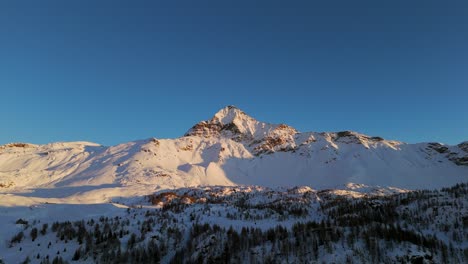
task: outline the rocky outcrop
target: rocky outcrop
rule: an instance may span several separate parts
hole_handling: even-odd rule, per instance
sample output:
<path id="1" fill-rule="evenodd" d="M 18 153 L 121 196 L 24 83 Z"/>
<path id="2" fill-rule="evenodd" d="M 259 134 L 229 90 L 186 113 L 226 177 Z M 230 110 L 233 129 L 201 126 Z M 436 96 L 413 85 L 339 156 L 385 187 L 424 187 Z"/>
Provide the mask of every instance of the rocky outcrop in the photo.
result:
<path id="1" fill-rule="evenodd" d="M 207 138 L 208 137 L 216 137 L 220 135 L 220 132 L 222 128 L 222 126 L 218 124 L 214 124 L 206 122 L 207 121 L 203 121 L 193 126 L 184 136 L 198 136 Z"/>
<path id="2" fill-rule="evenodd" d="M 439 143 L 435 143 L 431 142 L 432 143 L 428 143 L 427 149 L 429 150 L 433 150 L 440 154 L 444 155 L 445 157 L 459 166 L 468 166 L 468 154 L 468 142 L 464 142 L 456 146 L 462 151 L 457 151 Z"/>
<path id="3" fill-rule="evenodd" d="M 449 151 L 448 147 L 445 146 L 439 143 L 438 143 L 430 142 L 432 143 L 428 143 L 428 148 L 431 149 L 432 149 L 441 154 L 448 153 Z"/>
<path id="4" fill-rule="evenodd" d="M 464 153 L 464 155 L 460 157 L 455 158 L 454 161 L 457 165 L 466 166 L 468 166 L 468 140 L 457 145 L 459 149 L 461 149 Z"/>
<path id="5" fill-rule="evenodd" d="M 373 137 L 351 131 L 342 131 L 334 133 L 333 139 L 334 141 L 338 141 L 348 143 L 362 144 L 370 142 L 380 142 L 386 140 L 381 137 L 375 136 Z"/>
<path id="6" fill-rule="evenodd" d="M 460 166 L 468 166 L 468 156 L 463 156 L 465 157 L 457 157 L 449 159 L 451 160 L 456 164 Z"/>
<path id="7" fill-rule="evenodd" d="M 15 143 L 11 143 L 0 146 L 0 149 L 15 148 L 32 148 L 36 147 L 36 145 L 27 143 L 17 142 Z"/>
<path id="8" fill-rule="evenodd" d="M 284 124 L 280 124 L 275 127 L 270 133 L 263 138 L 253 142 L 254 150 L 254 154 L 257 155 L 273 153 L 277 151 L 295 151 L 296 147 L 295 141 L 293 136 L 298 133 L 296 129 Z"/>
<path id="9" fill-rule="evenodd" d="M 5 183 L 0 182 L 0 188 L 9 188 L 14 186 L 15 185 L 14 182 L 9 181 L 7 182 L 3 182 Z"/>
<path id="10" fill-rule="evenodd" d="M 468 141 L 464 141 L 466 142 L 463 142 L 457 145 L 460 149 L 467 153 L 468 153 Z"/>

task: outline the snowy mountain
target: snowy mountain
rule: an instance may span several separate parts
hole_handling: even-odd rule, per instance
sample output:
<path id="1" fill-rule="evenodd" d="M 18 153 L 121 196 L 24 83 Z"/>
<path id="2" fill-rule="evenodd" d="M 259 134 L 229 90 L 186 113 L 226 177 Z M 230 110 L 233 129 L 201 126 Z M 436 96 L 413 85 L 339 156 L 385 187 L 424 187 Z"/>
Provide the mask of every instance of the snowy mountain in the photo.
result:
<path id="1" fill-rule="evenodd" d="M 271 124 L 257 121 L 236 107 L 230 106 L 222 109 L 210 120 L 201 122 L 192 127 L 183 137 L 175 139 L 151 139 L 132 142 L 109 147 L 87 142 L 52 143 L 45 145 L 18 143 L 8 144 L 0 147 L 0 192 L 9 192 L 40 188 L 63 188 L 61 196 L 105 189 L 105 197 L 113 197 L 112 192 L 122 193 L 122 189 L 129 190 L 129 195 L 144 194 L 156 189 L 185 187 L 205 185 L 230 185 L 293 186 L 304 185 L 319 189 L 340 187 L 349 183 L 364 184 L 372 186 L 390 186 L 409 189 L 432 188 L 447 186 L 468 180 L 468 141 L 452 147 L 437 143 L 408 144 L 378 137 L 373 137 L 350 131 L 336 132 L 299 132 L 286 124 Z"/>
<path id="2" fill-rule="evenodd" d="M 466 180 L 468 175 L 468 141 L 453 147 L 435 143 L 407 144 L 401 142 L 385 140 L 379 137 L 372 137 L 350 131 L 325 133 L 306 132 L 302 133 L 284 124 L 276 125 L 259 122 L 232 105 L 220 110 L 210 121 L 202 121 L 191 128 L 183 137 L 176 139 L 154 139 L 131 142 L 111 147 L 85 142 L 57 143 L 38 145 L 17 143 L 0 146 L 0 183 L 3 188 L 57 187 L 114 184 L 121 186 L 129 186 L 137 184 L 176 187 L 207 185 L 253 184 L 271 186 L 307 185 L 316 188 L 331 188 L 351 182 L 373 185 L 381 185 L 408 188 L 437 187 Z"/>
<path id="3" fill-rule="evenodd" d="M 88 142 L 63 142 L 41 145 L 13 143 L 0 146 L 0 226 L 0 263 L 65 263 L 69 262 L 86 263 L 307 263 L 321 262 L 376 263 L 385 261 L 407 263 L 465 263 L 468 256 L 468 202 L 468 141 L 452 147 L 438 143 L 408 144 L 349 131 L 335 132 L 300 132 L 286 124 L 271 124 L 258 121 L 235 107 L 229 106 L 222 109 L 209 120 L 197 123 L 182 137 L 175 139 L 148 139 L 108 147 Z M 433 191 L 432 188 L 453 187 Z"/>

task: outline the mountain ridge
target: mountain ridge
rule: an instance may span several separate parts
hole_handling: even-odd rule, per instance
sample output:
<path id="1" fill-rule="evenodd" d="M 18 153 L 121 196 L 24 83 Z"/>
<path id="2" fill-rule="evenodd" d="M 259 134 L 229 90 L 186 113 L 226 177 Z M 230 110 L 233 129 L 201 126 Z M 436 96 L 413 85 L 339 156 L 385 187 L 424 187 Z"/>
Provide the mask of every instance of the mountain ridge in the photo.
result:
<path id="1" fill-rule="evenodd" d="M 379 136 L 370 136 L 364 133 L 350 130 L 336 131 L 328 131 L 314 132 L 316 131 L 301 132 L 296 129 L 295 128 L 283 123 L 277 124 L 262 122 L 257 120 L 239 108 L 233 105 L 228 105 L 215 113 L 211 119 L 202 121 L 199 122 L 190 128 L 182 137 L 191 136 L 199 136 L 204 133 L 197 133 L 196 129 L 198 126 L 209 125 L 219 125 L 220 130 L 237 131 L 239 126 L 236 122 L 240 119 L 249 120 L 262 126 L 271 126 L 272 128 L 283 129 L 288 129 L 295 132 L 292 133 L 313 133 L 325 135 L 328 134 L 333 135 L 337 138 L 346 137 L 361 137 L 376 141 L 381 141 L 385 140 L 405 144 L 411 144 L 401 141 L 385 139 Z M 43 144 L 38 144 L 27 142 L 12 142 L 0 145 L 0 149 L 15 147 L 25 147 L 44 146 L 54 144 L 64 144 L 68 143 L 77 144 L 84 144 L 104 146 L 104 145 L 95 142 L 87 141 L 59 141 Z M 466 152 L 468 152 L 468 139 L 467 141 L 463 141 L 456 145 L 463 149 Z M 439 142 L 426 141 L 424 142 L 410 143 L 412 144 L 427 143 L 451 146 L 456 146 Z M 163 138 L 166 139 L 178 139 L 176 138 Z M 233 123 L 236 127 L 232 127 Z M 215 133 L 212 135 L 219 135 Z M 237 133 L 243 133 L 242 131 Z"/>
<path id="2" fill-rule="evenodd" d="M 439 187 L 467 180 L 468 172 L 468 141 L 454 146 L 431 143 L 410 144 L 366 135 L 352 131 L 330 132 L 300 132 L 286 124 L 272 124 L 258 121 L 235 106 L 227 106 L 216 113 L 211 119 L 197 123 L 182 137 L 173 139 L 152 139 L 139 140 L 108 147 L 89 142 L 60 142 L 41 145 L 22 143 L 12 143 L 0 146 L 0 192 L 15 190 L 22 191 L 33 188 L 66 188 L 84 186 L 109 186 L 132 189 L 132 193 L 141 193 L 163 188 L 174 188 L 209 185 L 248 185 L 283 186 L 304 185 L 320 189 L 345 185 L 349 183 L 407 188 Z"/>

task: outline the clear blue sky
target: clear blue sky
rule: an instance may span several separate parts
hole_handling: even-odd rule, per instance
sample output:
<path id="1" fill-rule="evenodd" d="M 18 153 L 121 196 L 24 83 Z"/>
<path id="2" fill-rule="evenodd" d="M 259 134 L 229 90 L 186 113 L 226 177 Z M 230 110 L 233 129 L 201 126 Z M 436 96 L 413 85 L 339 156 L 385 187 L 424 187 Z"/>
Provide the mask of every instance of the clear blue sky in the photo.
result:
<path id="1" fill-rule="evenodd" d="M 169 138 L 181 136 L 196 122 L 210 118 L 219 109 L 227 105 L 235 105 L 261 121 L 290 124 L 301 131 L 328 131 L 355 130 L 366 134 L 410 142 L 433 141 L 455 144 L 468 139 L 468 1 L 154 1 L 19 1 L 0 1 L 0 144 L 19 141 L 38 143 L 84 140 L 110 145 L 150 137 Z"/>

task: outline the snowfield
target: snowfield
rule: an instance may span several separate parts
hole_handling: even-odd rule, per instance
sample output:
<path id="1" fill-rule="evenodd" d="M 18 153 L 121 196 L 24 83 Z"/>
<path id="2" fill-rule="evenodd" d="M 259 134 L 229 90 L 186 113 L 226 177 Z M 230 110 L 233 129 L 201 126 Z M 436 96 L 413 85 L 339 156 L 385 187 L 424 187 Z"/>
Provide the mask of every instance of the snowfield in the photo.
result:
<path id="1" fill-rule="evenodd" d="M 2 219 L 0 255 L 5 263 L 18 263 L 26 260 L 32 263 L 157 263 L 313 263 L 318 262 L 357 263 L 466 263 L 468 256 L 468 184 L 459 184 L 450 188 L 431 191 L 398 191 L 360 186 L 361 189 L 373 189 L 370 193 L 342 190 L 314 190 L 309 187 L 281 188 L 270 188 L 257 186 L 227 187 L 220 186 L 178 189 L 161 191 L 142 197 L 118 198 L 110 204 L 79 205 L 48 204 L 26 207 L 5 207 L 1 209 Z"/>
<path id="2" fill-rule="evenodd" d="M 5 263 L 18 263 L 29 257 L 31 263 L 70 261 L 74 259 L 79 263 L 118 263 L 111 260 L 138 263 L 145 260 L 176 263 L 205 261 L 226 262 L 225 249 L 232 253 L 232 261 L 293 263 L 308 262 L 382 262 L 386 259 L 400 262 L 418 260 L 439 262 L 445 260 L 461 263 L 468 258 L 467 241 L 466 185 L 457 185 L 452 193 L 446 189 L 435 191 L 414 191 L 438 189 L 468 182 L 468 141 L 452 146 L 436 143 L 408 144 L 349 131 L 335 132 L 299 132 L 286 124 L 271 124 L 257 121 L 236 107 L 222 108 L 212 119 L 195 124 L 183 137 L 175 139 L 147 139 L 108 147 L 88 142 L 63 142 L 41 145 L 14 143 L 0 146 L 0 257 Z M 396 217 L 381 221 L 372 211 L 377 208 L 381 212 L 392 212 Z M 363 207 L 349 213 L 338 201 L 349 206 L 359 204 Z M 236 234 L 246 239 L 240 248 L 235 246 Z M 45 223 L 49 226 L 33 240 L 34 228 L 40 231 Z M 311 235 L 303 238 L 293 231 L 302 230 Z M 302 248 L 296 243 L 313 245 L 313 250 Z M 419 217 L 420 222 L 409 220 L 412 213 Z M 358 225 L 354 221 L 367 220 L 369 225 Z M 388 237 L 389 232 L 401 234 L 399 238 Z M 77 240 L 80 231 L 90 235 Z M 393 250 L 383 253 L 383 249 L 391 246 Z M 426 224 L 429 218 L 437 220 Z M 373 220 L 367 214 L 378 218 Z"/>

